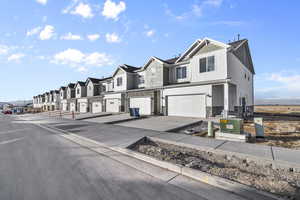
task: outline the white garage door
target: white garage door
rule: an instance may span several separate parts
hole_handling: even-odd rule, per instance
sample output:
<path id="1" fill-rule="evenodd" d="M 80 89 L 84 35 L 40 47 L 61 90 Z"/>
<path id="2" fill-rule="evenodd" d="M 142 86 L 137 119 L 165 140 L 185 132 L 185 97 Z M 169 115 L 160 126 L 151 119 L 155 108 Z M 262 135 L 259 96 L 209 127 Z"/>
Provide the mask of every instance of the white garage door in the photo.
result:
<path id="1" fill-rule="evenodd" d="M 151 115 L 151 98 L 149 97 L 141 97 L 139 98 L 130 98 L 130 108 L 139 108 L 139 111 L 140 115 Z"/>
<path id="2" fill-rule="evenodd" d="M 106 112 L 119 112 L 119 107 L 121 103 L 121 100 L 119 99 L 106 99 Z"/>
<path id="3" fill-rule="evenodd" d="M 205 95 L 184 95 L 182 96 L 168 96 L 168 115 L 171 116 L 195 117 L 206 117 Z"/>
<path id="4" fill-rule="evenodd" d="M 62 109 L 63 111 L 67 111 L 67 103 L 63 103 L 62 105 Z"/>
<path id="5" fill-rule="evenodd" d="M 70 103 L 70 111 L 73 112 L 74 111 L 75 112 L 76 111 L 76 107 L 75 103 Z"/>
<path id="6" fill-rule="evenodd" d="M 87 107 L 88 109 L 87 103 L 79 103 L 80 108 L 79 109 L 80 113 L 86 113 L 87 111 Z"/>
<path id="7" fill-rule="evenodd" d="M 93 102 L 92 105 L 92 112 L 94 113 L 98 113 L 102 112 L 102 103 L 100 102 Z"/>

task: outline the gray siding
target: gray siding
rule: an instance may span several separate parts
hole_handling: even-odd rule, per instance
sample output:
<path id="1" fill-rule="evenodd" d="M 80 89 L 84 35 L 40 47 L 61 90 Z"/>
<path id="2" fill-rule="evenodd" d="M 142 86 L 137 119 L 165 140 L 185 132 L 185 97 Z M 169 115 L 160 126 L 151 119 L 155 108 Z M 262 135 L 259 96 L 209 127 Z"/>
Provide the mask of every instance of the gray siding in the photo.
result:
<path id="1" fill-rule="evenodd" d="M 146 68 L 145 73 L 145 88 L 147 88 L 158 87 L 163 86 L 164 82 L 163 77 L 163 64 L 158 62 L 159 61 L 154 60 L 154 61 L 150 63 L 150 65 Z"/>

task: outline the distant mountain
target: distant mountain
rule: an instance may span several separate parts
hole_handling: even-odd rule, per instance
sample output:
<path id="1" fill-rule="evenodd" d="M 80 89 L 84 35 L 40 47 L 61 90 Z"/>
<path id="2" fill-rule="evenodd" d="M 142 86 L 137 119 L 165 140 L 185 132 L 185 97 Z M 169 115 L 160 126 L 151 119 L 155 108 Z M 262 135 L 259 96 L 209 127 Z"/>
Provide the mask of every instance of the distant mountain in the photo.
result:
<path id="1" fill-rule="evenodd" d="M 256 99 L 255 101 L 255 105 L 300 105 L 300 98 L 293 98 L 295 99 L 289 98 L 284 99 L 286 98 L 266 98 L 264 99 Z"/>
<path id="2" fill-rule="evenodd" d="M 32 100 L 25 100 L 23 101 L 18 101 L 4 102 L 0 102 L 0 108 L 4 107 L 2 106 L 6 104 L 11 104 L 17 106 L 24 106 L 28 104 L 32 103 Z"/>
<path id="3" fill-rule="evenodd" d="M 24 106 L 28 104 L 33 103 L 32 100 L 23 100 L 25 101 L 19 100 L 21 101 L 12 101 L 8 103 L 15 105 L 16 106 Z"/>

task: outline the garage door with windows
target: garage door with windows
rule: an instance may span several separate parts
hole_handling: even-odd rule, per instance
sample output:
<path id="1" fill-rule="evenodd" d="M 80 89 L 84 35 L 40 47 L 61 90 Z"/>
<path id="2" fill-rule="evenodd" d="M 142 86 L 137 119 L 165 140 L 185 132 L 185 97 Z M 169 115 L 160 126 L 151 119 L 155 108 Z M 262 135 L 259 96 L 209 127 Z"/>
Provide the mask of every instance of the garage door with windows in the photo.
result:
<path id="1" fill-rule="evenodd" d="M 206 116 L 206 99 L 205 95 L 201 94 L 194 94 L 192 95 L 181 95 L 167 96 L 167 111 L 169 116 L 175 116 L 192 117 L 196 117 L 205 118 Z"/>
<path id="2" fill-rule="evenodd" d="M 74 111 L 75 113 L 76 109 L 76 104 L 74 103 L 70 103 L 70 111 L 73 112 Z"/>
<path id="3" fill-rule="evenodd" d="M 63 111 L 67 111 L 67 103 L 63 103 L 62 105 L 62 109 Z"/>
<path id="4" fill-rule="evenodd" d="M 79 103 L 80 109 L 79 107 L 80 113 L 86 113 L 88 110 L 87 111 L 88 107 L 87 103 Z"/>
<path id="5" fill-rule="evenodd" d="M 93 102 L 92 105 L 92 113 L 98 113 L 102 112 L 102 103 L 100 102 Z"/>
<path id="6" fill-rule="evenodd" d="M 151 115 L 151 97 L 138 97 L 134 98 L 130 98 L 130 108 L 139 108 L 139 111 L 140 115 Z"/>
<path id="7" fill-rule="evenodd" d="M 106 99 L 106 112 L 120 112 L 120 110 L 121 100 L 119 99 Z"/>

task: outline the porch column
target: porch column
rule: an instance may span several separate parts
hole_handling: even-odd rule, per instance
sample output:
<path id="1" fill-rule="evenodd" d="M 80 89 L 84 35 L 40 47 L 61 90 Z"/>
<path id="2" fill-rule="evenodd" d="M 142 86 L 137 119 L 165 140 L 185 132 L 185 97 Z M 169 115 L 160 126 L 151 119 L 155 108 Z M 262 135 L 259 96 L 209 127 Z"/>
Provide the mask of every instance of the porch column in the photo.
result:
<path id="1" fill-rule="evenodd" d="M 226 82 L 224 85 L 224 116 L 226 117 L 228 116 L 229 108 L 229 83 Z"/>

